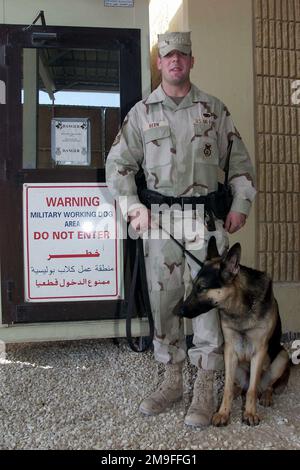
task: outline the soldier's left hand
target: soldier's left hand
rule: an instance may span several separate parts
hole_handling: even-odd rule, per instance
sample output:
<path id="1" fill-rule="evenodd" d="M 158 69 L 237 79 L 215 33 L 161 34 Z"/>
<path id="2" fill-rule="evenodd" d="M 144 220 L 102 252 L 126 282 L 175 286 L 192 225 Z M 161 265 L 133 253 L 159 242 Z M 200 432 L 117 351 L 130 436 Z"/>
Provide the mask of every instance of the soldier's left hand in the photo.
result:
<path id="1" fill-rule="evenodd" d="M 224 227 L 227 232 L 231 234 L 237 231 L 242 228 L 245 224 L 247 218 L 245 214 L 239 212 L 231 211 L 230 211 L 227 216 Z"/>

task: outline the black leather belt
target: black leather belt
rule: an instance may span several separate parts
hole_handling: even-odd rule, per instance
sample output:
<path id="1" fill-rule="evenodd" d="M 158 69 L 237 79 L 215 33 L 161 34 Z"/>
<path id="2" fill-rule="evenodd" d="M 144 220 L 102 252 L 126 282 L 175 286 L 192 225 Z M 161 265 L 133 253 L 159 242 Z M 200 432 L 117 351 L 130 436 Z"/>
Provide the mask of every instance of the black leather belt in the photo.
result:
<path id="1" fill-rule="evenodd" d="M 139 196 L 141 201 L 147 208 L 151 209 L 151 204 L 155 204 L 160 205 L 165 204 L 170 207 L 176 204 L 180 206 L 183 211 L 184 205 L 190 205 L 192 209 L 196 209 L 199 204 L 207 205 L 209 202 L 209 196 L 189 197 L 180 197 L 166 196 L 154 191 L 147 189 L 142 189 Z"/>

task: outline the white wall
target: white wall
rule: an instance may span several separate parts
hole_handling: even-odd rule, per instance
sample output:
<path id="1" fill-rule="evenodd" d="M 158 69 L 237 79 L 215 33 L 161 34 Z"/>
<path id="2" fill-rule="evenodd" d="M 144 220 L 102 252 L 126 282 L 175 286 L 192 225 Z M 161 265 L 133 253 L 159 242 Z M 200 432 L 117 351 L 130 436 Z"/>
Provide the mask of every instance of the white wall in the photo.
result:
<path id="1" fill-rule="evenodd" d="M 13 24 L 30 24 L 34 19 L 40 10 L 44 10 L 46 25 L 69 26 L 104 27 L 125 28 L 141 28 L 142 82 L 142 92 L 143 96 L 148 95 L 150 90 L 149 28 L 149 23 L 148 0 L 135 0 L 134 4 L 134 8 L 126 7 L 104 7 L 104 0 L 99 0 L 2 0 L 0 4 L 0 23 Z"/>
<path id="2" fill-rule="evenodd" d="M 255 150 L 254 101 L 254 81 L 252 27 L 252 0 L 188 0 L 188 7 L 189 25 L 192 32 L 193 55 L 195 56 L 195 65 L 191 76 L 194 83 L 200 88 L 224 101 L 228 108 L 254 162 Z M 246 226 L 238 234 L 231 237 L 231 243 L 239 239 L 243 248 L 242 259 L 243 263 L 252 266 L 256 264 L 255 249 L 255 208 L 253 207 Z"/>

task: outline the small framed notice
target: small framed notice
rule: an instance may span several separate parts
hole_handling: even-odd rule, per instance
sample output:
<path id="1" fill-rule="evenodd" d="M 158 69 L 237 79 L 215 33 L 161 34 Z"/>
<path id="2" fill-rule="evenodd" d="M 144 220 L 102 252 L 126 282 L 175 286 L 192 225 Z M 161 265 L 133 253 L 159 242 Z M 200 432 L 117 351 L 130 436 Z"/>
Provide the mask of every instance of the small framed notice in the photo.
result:
<path id="1" fill-rule="evenodd" d="M 86 166 L 90 165 L 91 157 L 91 153 L 90 122 L 89 118 L 53 118 L 51 121 L 51 156 L 56 165 L 81 165 Z"/>
<path id="2" fill-rule="evenodd" d="M 134 0 L 104 0 L 104 6 L 111 7 L 133 7 L 134 5 Z"/>

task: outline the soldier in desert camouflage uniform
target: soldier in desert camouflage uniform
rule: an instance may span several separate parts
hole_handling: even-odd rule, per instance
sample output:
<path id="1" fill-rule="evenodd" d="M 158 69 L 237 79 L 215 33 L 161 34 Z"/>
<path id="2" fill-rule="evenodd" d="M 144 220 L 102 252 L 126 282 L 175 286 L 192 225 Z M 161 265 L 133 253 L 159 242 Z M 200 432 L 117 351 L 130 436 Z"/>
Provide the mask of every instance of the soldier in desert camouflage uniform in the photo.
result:
<path id="1" fill-rule="evenodd" d="M 229 179 L 233 194 L 233 202 L 223 228 L 223 222 L 214 217 L 213 224 L 205 222 L 202 213 L 193 210 L 190 217 L 204 222 L 204 233 L 191 240 L 183 235 L 182 240 L 198 259 L 205 260 L 207 241 L 213 234 L 216 238 L 219 252 L 223 253 L 228 244 L 227 232 L 233 233 L 243 226 L 255 195 L 253 180 L 253 168 L 247 151 L 226 107 L 220 100 L 201 91 L 190 82 L 189 74 L 194 62 L 191 52 L 190 32 L 159 34 L 157 66 L 162 75 L 162 84 L 145 99 L 137 103 L 128 114 L 108 156 L 106 167 L 107 184 L 112 194 L 119 202 L 123 214 L 140 234 L 147 232 L 151 223 L 149 210 L 142 204 L 137 195 L 135 176 L 140 167 L 144 171 L 148 188 L 165 196 L 188 197 L 204 196 L 218 189 L 218 168 L 224 169 L 229 139 L 233 141 L 229 171 Z M 159 414 L 174 402 L 182 398 L 183 389 L 182 368 L 187 354 L 182 322 L 174 313 L 184 295 L 185 289 L 183 278 L 184 270 L 187 265 L 193 278 L 200 268 L 170 239 L 155 237 L 145 239 L 144 243 L 147 277 L 151 304 L 155 325 L 154 352 L 155 358 L 166 365 L 165 377 L 160 387 L 141 403 L 140 411 L 145 414 Z M 193 320 L 194 346 L 188 351 L 191 362 L 199 368 L 195 383 L 192 403 L 185 418 L 186 425 L 204 426 L 209 424 L 213 411 L 213 386 L 214 370 L 223 369 L 222 340 L 217 310 L 213 310 Z M 181 221 L 181 213 L 177 210 L 171 212 L 173 228 Z"/>

